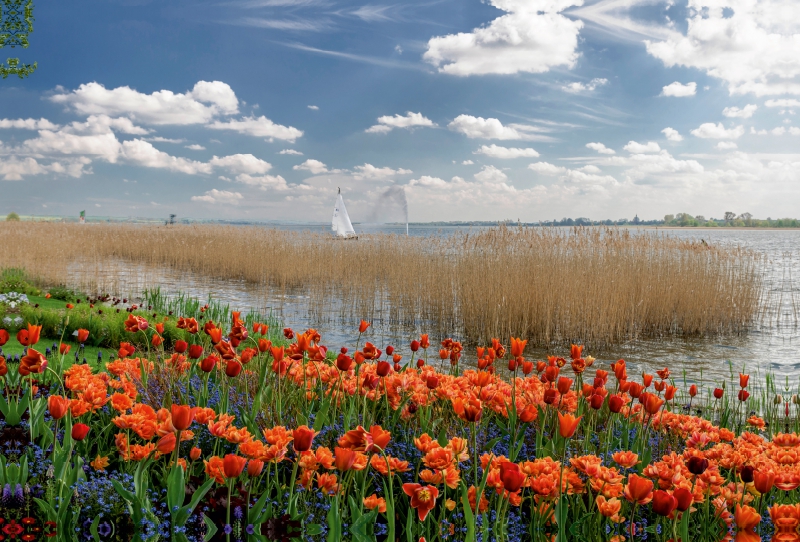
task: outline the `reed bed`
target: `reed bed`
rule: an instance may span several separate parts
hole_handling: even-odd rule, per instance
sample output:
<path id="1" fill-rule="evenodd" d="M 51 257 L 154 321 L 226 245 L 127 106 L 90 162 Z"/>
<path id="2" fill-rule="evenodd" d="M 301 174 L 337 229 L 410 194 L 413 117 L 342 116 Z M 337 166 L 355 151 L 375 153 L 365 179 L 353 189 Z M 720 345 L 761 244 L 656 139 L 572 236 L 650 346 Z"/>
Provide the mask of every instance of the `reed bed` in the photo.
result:
<path id="1" fill-rule="evenodd" d="M 495 337 L 521 336 L 540 346 L 578 341 L 599 346 L 645 336 L 701 335 L 745 332 L 758 322 L 765 310 L 762 256 L 742 248 L 709 246 L 666 236 L 609 229 L 560 229 L 505 227 L 428 238 L 374 235 L 347 242 L 333 240 L 324 235 L 253 227 L 202 225 L 153 226 L 116 224 L 84 226 L 58 223 L 4 222 L 0 228 L 5 243 L 0 258 L 3 266 L 21 267 L 44 284 L 70 283 L 70 270 L 78 266 L 85 271 L 77 287 L 93 290 L 109 288 L 103 272 L 110 262 L 124 262 L 146 269 L 169 269 L 210 279 L 243 281 L 276 295 L 301 292 L 308 296 L 308 307 L 320 320 L 332 316 L 351 320 L 361 318 L 459 333 L 473 344 Z"/>

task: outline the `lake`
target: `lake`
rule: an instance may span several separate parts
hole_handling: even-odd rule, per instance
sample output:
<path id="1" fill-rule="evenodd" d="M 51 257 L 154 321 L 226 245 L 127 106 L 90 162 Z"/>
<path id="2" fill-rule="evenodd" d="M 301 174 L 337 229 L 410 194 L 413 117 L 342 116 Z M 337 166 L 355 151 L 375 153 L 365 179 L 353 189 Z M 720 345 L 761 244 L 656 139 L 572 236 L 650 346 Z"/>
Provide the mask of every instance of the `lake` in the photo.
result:
<path id="1" fill-rule="evenodd" d="M 765 255 L 764 276 L 764 293 L 768 309 L 761 321 L 746 333 L 733 336 L 649 339 L 636 340 L 595 351 L 589 344 L 585 352 L 597 358 L 603 366 L 622 357 L 629 363 L 629 373 L 650 372 L 668 366 L 679 381 L 685 371 L 687 382 L 713 382 L 728 378 L 742 369 L 753 373 L 769 371 L 777 377 L 779 385 L 788 377 L 792 386 L 796 385 L 800 361 L 797 357 L 798 335 L 798 304 L 800 292 L 800 230 L 688 229 L 654 228 L 630 231 L 639 233 L 662 235 L 705 241 L 709 244 L 746 247 Z M 91 267 L 74 266 L 70 276 L 77 285 L 90 273 L 113 293 L 135 297 L 145 288 L 158 285 L 167 294 L 179 291 L 204 299 L 210 295 L 235 309 L 271 312 L 295 329 L 316 328 L 321 332 L 324 343 L 331 347 L 354 346 L 358 322 L 343 322 L 333 316 L 321 315 L 310 306 L 310 299 L 301 292 L 277 293 L 261 286 L 234 280 L 209 280 L 203 277 L 167 269 L 155 270 L 119 261 Z M 434 329 L 400 328 L 380 318 L 379 312 L 365 338 L 381 347 L 391 344 L 404 348 L 414 337 Z M 449 226 L 409 225 L 409 236 L 439 236 L 470 228 Z M 355 225 L 359 234 L 386 233 L 406 235 L 405 225 Z M 536 359 L 552 354 L 567 356 L 568 349 L 528 349 L 525 357 Z M 317 232 L 330 231 L 328 225 L 284 225 L 281 229 L 306 230 Z M 467 349 L 467 359 L 474 359 L 474 350 Z M 432 341 L 446 338 L 431 336 Z M 469 339 L 453 335 L 458 340 Z"/>

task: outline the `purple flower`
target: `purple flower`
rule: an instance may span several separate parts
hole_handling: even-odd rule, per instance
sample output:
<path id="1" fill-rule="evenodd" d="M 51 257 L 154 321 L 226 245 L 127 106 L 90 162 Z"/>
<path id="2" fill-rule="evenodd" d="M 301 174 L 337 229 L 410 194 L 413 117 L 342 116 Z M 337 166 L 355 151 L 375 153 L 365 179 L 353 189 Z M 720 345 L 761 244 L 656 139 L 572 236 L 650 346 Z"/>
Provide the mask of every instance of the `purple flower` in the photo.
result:
<path id="1" fill-rule="evenodd" d="M 230 524 L 226 524 L 223 530 L 224 534 L 228 535 L 232 533 L 233 529 L 231 525 Z"/>

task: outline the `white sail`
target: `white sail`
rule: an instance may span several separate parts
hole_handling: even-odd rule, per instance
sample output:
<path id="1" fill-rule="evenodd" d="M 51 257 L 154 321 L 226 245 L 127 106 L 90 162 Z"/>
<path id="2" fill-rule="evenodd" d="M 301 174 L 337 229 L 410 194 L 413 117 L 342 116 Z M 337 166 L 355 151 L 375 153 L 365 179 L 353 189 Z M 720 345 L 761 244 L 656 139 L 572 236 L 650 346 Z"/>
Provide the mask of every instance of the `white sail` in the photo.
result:
<path id="1" fill-rule="evenodd" d="M 332 221 L 332 229 L 339 237 L 347 237 L 355 234 L 355 232 L 345 206 L 340 192 L 335 205 Z"/>

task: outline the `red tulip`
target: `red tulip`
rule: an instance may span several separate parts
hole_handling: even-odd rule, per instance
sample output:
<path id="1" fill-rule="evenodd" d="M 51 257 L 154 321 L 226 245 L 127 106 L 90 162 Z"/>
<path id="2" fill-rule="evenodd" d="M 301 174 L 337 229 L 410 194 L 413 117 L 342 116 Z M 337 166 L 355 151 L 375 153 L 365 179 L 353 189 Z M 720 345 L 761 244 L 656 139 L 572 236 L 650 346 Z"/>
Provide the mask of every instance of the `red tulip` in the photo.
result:
<path id="1" fill-rule="evenodd" d="M 89 334 L 89 331 L 85 329 L 78 329 L 77 332 L 77 341 L 80 343 L 85 343 L 88 338 Z"/>
<path id="2" fill-rule="evenodd" d="M 756 471 L 754 474 L 754 486 L 757 491 L 762 494 L 766 494 L 771 490 L 774 485 L 775 475 L 770 471 Z"/>
<path id="3" fill-rule="evenodd" d="M 168 433 L 160 438 L 156 443 L 156 450 L 160 453 L 164 455 L 170 454 L 174 451 L 177 441 L 175 433 Z"/>
<path id="4" fill-rule="evenodd" d="M 688 510 L 693 502 L 694 497 L 690 490 L 683 488 L 678 488 L 673 492 L 673 496 L 676 498 L 677 504 L 677 509 L 682 512 Z"/>
<path id="5" fill-rule="evenodd" d="M 376 374 L 381 377 L 387 377 L 391 371 L 391 366 L 388 362 L 384 361 L 380 361 L 377 365 L 376 370 Z"/>
<path id="6" fill-rule="evenodd" d="M 519 466 L 515 463 L 509 462 L 505 462 L 500 464 L 500 478 L 503 484 L 504 489 L 512 493 L 515 492 L 521 488 L 525 480 L 526 476 L 521 470 Z"/>
<path id="7" fill-rule="evenodd" d="M 713 394 L 716 399 L 720 399 L 722 398 L 724 394 L 724 390 L 721 388 L 716 388 L 713 390 Z"/>
<path id="8" fill-rule="evenodd" d="M 689 394 L 692 398 L 696 396 L 698 392 L 698 389 L 696 385 L 694 384 L 692 384 L 689 389 Z"/>
<path id="9" fill-rule="evenodd" d="M 363 333 L 370 327 L 370 323 L 367 322 L 363 320 L 361 320 L 359 327 L 359 332 L 361 333 Z"/>
<path id="10" fill-rule="evenodd" d="M 1 347 L 7 343 L 10 337 L 8 331 L 4 329 L 0 329 L 0 347 Z"/>
<path id="11" fill-rule="evenodd" d="M 590 405 L 592 409 L 598 410 L 601 408 L 604 402 L 604 398 L 603 396 L 598 394 L 593 394 L 590 400 Z"/>
<path id="12" fill-rule="evenodd" d="M 624 401 L 622 397 L 616 394 L 609 397 L 609 408 L 612 413 L 619 413 L 624 405 Z"/>
<path id="13" fill-rule="evenodd" d="M 439 385 L 439 378 L 436 376 L 428 376 L 426 380 L 426 385 L 428 389 L 432 390 L 436 389 Z"/>
<path id="14" fill-rule="evenodd" d="M 557 386 L 558 392 L 562 395 L 568 393 L 571 388 L 573 381 L 572 379 L 565 377 L 561 377 L 558 379 Z"/>
<path id="15" fill-rule="evenodd" d="M 304 425 L 302 425 L 293 431 L 293 445 L 296 452 L 301 453 L 311 449 L 312 442 L 316 432 Z"/>
<path id="16" fill-rule="evenodd" d="M 549 388 L 544 391 L 544 397 L 543 399 L 545 403 L 551 405 L 555 403 L 557 396 L 556 390 L 552 388 Z"/>
<path id="17" fill-rule="evenodd" d="M 174 344 L 174 348 L 175 352 L 182 354 L 186 352 L 189 346 L 187 342 L 182 340 L 177 340 Z"/>
<path id="18" fill-rule="evenodd" d="M 195 344 L 190 346 L 188 352 L 188 357 L 191 359 L 199 359 L 203 353 L 203 349 L 202 345 Z"/>
<path id="19" fill-rule="evenodd" d="M 341 353 L 336 357 L 336 365 L 337 369 L 343 372 L 348 371 L 351 367 L 353 363 L 353 359 L 345 354 Z"/>
<path id="20" fill-rule="evenodd" d="M 738 399 L 743 402 L 747 400 L 750 396 L 749 392 L 744 389 L 743 389 L 738 392 Z"/>
<path id="21" fill-rule="evenodd" d="M 215 367 L 218 360 L 217 356 L 210 355 L 202 360 L 200 363 L 200 368 L 203 372 L 210 373 Z"/>
<path id="22" fill-rule="evenodd" d="M 71 347 L 71 345 L 63 343 L 59 345 L 59 351 L 61 355 L 65 355 L 70 351 Z"/>
<path id="23" fill-rule="evenodd" d="M 82 423 L 78 423 L 73 426 L 71 432 L 71 436 L 74 440 L 79 441 L 84 440 L 90 431 L 90 427 L 87 425 Z"/>
<path id="24" fill-rule="evenodd" d="M 234 359 L 228 361 L 226 365 L 225 372 L 227 376 L 232 378 L 237 376 L 241 373 L 242 369 L 242 364 Z"/>
<path id="25" fill-rule="evenodd" d="M 678 504 L 677 500 L 674 496 L 663 490 L 659 490 L 654 491 L 652 503 L 653 511 L 658 514 L 665 517 L 670 516 L 677 506 Z"/>
<path id="26" fill-rule="evenodd" d="M 420 342 L 416 340 L 412 340 L 410 344 L 410 349 L 412 352 L 416 352 L 419 350 L 420 346 Z"/>

